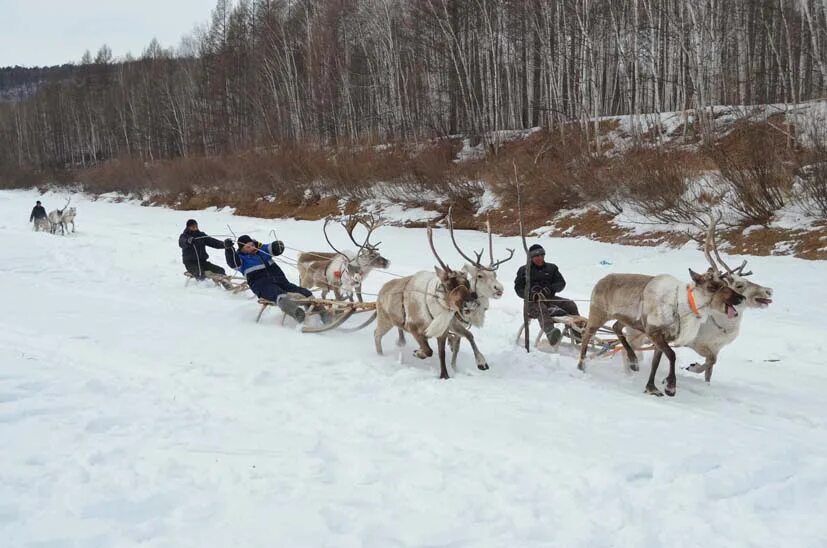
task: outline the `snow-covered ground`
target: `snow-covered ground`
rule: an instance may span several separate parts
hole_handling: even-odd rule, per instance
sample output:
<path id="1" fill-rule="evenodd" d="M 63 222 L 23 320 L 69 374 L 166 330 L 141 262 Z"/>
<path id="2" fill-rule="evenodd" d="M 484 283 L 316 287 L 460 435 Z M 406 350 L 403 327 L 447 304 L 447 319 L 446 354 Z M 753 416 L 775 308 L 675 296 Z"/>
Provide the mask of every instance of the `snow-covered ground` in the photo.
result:
<path id="1" fill-rule="evenodd" d="M 680 373 L 676 398 L 655 398 L 642 394 L 648 364 L 635 377 L 626 375 L 618 361 L 593 361 L 587 374 L 578 373 L 573 358 L 517 349 L 512 341 L 520 321 L 520 302 L 510 289 L 518 259 L 504 265 L 500 276 L 508 290 L 477 337 L 492 369 L 479 372 L 465 344 L 455 379 L 438 381 L 436 359 L 420 362 L 406 349 L 400 366 L 391 333 L 385 340 L 386 358 L 374 354 L 371 328 L 354 334 L 303 335 L 268 311 L 261 324 L 254 323 L 257 305 L 250 295 L 231 295 L 207 285 L 185 288 L 176 240 L 189 216 L 212 234 L 245 233 L 267 240 L 271 228 L 291 249 L 324 249 L 320 223 L 251 219 L 219 211 L 185 212 L 76 197 L 78 232 L 65 237 L 31 232 L 26 222 L 37 193 L 0 191 L 0 221 L 4 252 L 0 273 L 0 546 L 79 547 L 462 546 L 484 547 L 827 546 L 827 367 L 826 264 L 785 257 L 751 258 L 755 281 L 775 288 L 775 302 L 768 311 L 747 311 L 741 338 L 723 352 L 711 386 L 691 373 Z M 569 281 L 567 296 L 586 300 L 595 281 L 610 271 L 686 274 L 686 267 L 705 268 L 700 251 L 618 246 L 577 239 L 543 239 L 550 260 L 558 263 Z M 433 266 L 423 230 L 386 227 L 377 234 L 396 274 Z M 437 231 L 437 245 L 450 265 L 460 266 L 444 231 Z M 469 247 L 484 245 L 485 234 L 462 232 L 457 235 Z M 495 238 L 497 252 L 520 245 L 514 238 Z M 366 285 L 374 293 L 389 275 L 376 272 Z M 61 195 L 43 196 L 47 210 L 63 204 Z M 695 359 L 691 351 L 679 351 L 682 366 Z M 223 266 L 222 251 L 214 250 L 211 260 Z"/>

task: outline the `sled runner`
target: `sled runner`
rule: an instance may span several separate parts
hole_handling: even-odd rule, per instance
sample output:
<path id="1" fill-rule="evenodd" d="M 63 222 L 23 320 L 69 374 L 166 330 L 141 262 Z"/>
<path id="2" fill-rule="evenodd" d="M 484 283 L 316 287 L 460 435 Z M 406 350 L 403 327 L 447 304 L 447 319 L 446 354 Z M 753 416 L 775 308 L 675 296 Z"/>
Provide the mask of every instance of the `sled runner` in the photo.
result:
<path id="1" fill-rule="evenodd" d="M 287 296 L 305 308 L 305 320 L 302 326 L 302 333 L 317 333 L 335 329 L 347 332 L 357 331 L 372 323 L 376 317 L 376 304 L 372 302 L 354 302 L 325 299 L 313 297 L 305 297 L 299 294 L 291 293 Z M 369 317 L 360 324 L 352 327 L 344 327 L 343 324 L 354 315 L 371 312 Z M 261 307 L 255 322 L 259 322 L 267 307 L 276 306 L 275 302 L 259 298 L 258 302 Z M 286 313 L 281 319 L 284 324 Z"/>
<path id="2" fill-rule="evenodd" d="M 210 272 L 205 273 L 205 278 L 209 279 L 217 286 L 221 286 L 234 294 L 239 293 L 248 289 L 248 285 L 246 281 L 231 277 L 226 275 L 217 274 Z M 184 275 L 188 278 L 185 284 L 185 287 L 196 278 L 189 272 L 185 270 Z"/>
<path id="3" fill-rule="evenodd" d="M 549 352 L 555 352 L 563 348 L 569 348 L 579 352 L 580 346 L 580 334 L 585 327 L 588 319 L 582 316 L 561 316 L 554 318 L 555 322 L 564 324 L 563 333 L 563 339 L 554 348 L 545 341 L 543 345 L 544 332 L 539 327 L 539 320 L 533 319 L 529 321 L 537 321 L 538 332 L 534 341 L 534 347 L 540 351 Z M 622 346 L 613 330 L 603 325 L 589 341 L 590 358 L 605 356 L 611 356 L 622 350 Z M 524 327 L 521 323 L 515 341 L 517 345 L 522 344 Z M 646 350 L 650 348 L 643 348 L 639 350 Z"/>

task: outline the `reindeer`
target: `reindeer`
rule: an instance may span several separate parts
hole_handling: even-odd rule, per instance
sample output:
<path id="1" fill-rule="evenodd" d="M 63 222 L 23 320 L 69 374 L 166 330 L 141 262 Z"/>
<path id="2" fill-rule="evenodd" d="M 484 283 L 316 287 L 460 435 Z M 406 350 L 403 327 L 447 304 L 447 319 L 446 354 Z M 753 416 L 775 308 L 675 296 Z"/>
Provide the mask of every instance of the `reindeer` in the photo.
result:
<path id="1" fill-rule="evenodd" d="M 71 223 L 72 225 L 72 232 L 75 233 L 75 224 L 74 220 L 76 216 L 76 207 L 67 207 L 62 216 L 62 221 L 64 230 L 68 231 L 68 224 Z"/>
<path id="2" fill-rule="evenodd" d="M 588 321 L 583 335 L 578 369 L 585 370 L 585 359 L 589 341 L 599 328 L 610 319 L 616 320 L 612 327 L 625 350 L 632 369 L 637 369 L 637 358 L 623 331 L 623 327 L 630 327 L 646 334 L 655 346 L 649 378 L 644 393 L 660 396 L 664 395 L 655 385 L 654 380 L 661 356 L 665 353 L 670 363 L 670 370 L 666 380 L 665 394 L 673 397 L 676 393 L 675 354 L 671 346 L 685 346 L 696 338 L 702 326 L 714 310 L 730 317 L 738 315 L 736 307 L 744 301 L 744 297 L 728 286 L 716 271 L 700 274 L 688 269 L 693 283 L 687 284 L 668 274 L 653 276 L 634 274 L 610 274 L 599 280 L 592 291 Z"/>
<path id="3" fill-rule="evenodd" d="M 434 246 L 431 226 L 427 230 L 428 243 L 439 265 L 435 267 L 434 272 L 422 271 L 410 276 L 392 280 L 383 285 L 379 292 L 376 304 L 377 314 L 377 325 L 374 335 L 376 354 L 383 355 L 381 340 L 384 335 L 394 327 L 398 329 L 398 346 L 405 346 L 404 331 L 410 333 L 421 347 L 413 353 L 417 358 L 424 359 L 434 354 L 426 339 L 436 337 L 440 364 L 440 379 L 448 379 L 445 349 L 449 331 L 457 318 L 465 322 L 478 306 L 478 297 L 472 290 L 465 272 L 451 270 L 439 257 Z"/>
<path id="4" fill-rule="evenodd" d="M 513 258 L 515 249 L 508 249 L 509 257 L 495 262 L 493 255 L 493 240 L 490 223 L 490 218 L 486 220 L 489 244 L 489 266 L 482 266 L 482 257 L 484 249 L 479 252 L 474 251 L 475 259 L 469 258 L 458 245 L 455 238 L 451 206 L 447 218 L 449 231 L 452 243 L 457 251 L 467 262 L 462 269 L 469 279 L 472 292 L 477 294 L 478 307 L 468 316 L 468 326 L 455 319 L 450 328 L 449 343 L 452 351 L 451 364 L 452 369 L 456 372 L 456 362 L 462 337 L 466 338 L 472 347 L 478 369 L 483 370 L 489 369 L 486 359 L 479 350 L 469 327 L 483 327 L 486 313 L 489 307 L 490 299 L 500 299 L 503 295 L 503 285 L 497 280 L 496 272 L 501 264 Z"/>
<path id="5" fill-rule="evenodd" d="M 299 255 L 297 263 L 300 276 L 300 285 L 304 287 L 319 287 L 322 291 L 322 298 L 326 296 L 328 291 L 333 291 L 337 300 L 341 300 L 344 292 L 351 301 L 355 292 L 359 302 L 364 302 L 361 291 L 363 279 L 375 268 L 389 268 L 390 262 L 379 253 L 378 247 L 381 242 L 370 243 L 371 234 L 382 224 L 372 216 L 351 217 L 342 225 L 351 240 L 358 248 L 357 253 L 348 250 L 341 252 L 332 243 L 326 231 L 330 219 L 326 219 L 323 228 L 326 241 L 334 252 L 306 252 Z M 352 234 L 357 224 L 363 224 L 367 229 L 367 235 L 363 243 L 357 243 Z"/>
<path id="6" fill-rule="evenodd" d="M 748 261 L 744 260 L 741 265 L 734 269 L 730 268 L 720 255 L 715 235 L 715 228 L 721 217 L 710 219 L 704 244 L 704 255 L 711 266 L 707 273 L 715 272 L 734 290 L 745 298 L 740 304 L 735 306 L 737 314 L 733 315 L 712 308 L 706 320 L 701 326 L 695 338 L 685 345 L 706 359 L 703 364 L 693 363 L 686 369 L 691 372 L 705 374 L 705 381 L 710 383 L 713 369 L 717 361 L 717 356 L 721 349 L 735 340 L 739 334 L 743 311 L 748 308 L 766 309 L 772 302 L 773 290 L 745 279 L 753 273 L 744 271 Z M 639 348 L 646 344 L 646 335 L 626 327 L 625 332 L 633 347 Z M 713 259 L 712 252 L 717 260 Z"/>
<path id="7" fill-rule="evenodd" d="M 59 226 L 62 235 L 65 235 L 67 227 L 64 222 L 64 213 L 66 212 L 71 199 L 71 196 L 65 205 L 63 209 L 56 209 L 48 213 L 48 217 L 51 227 L 51 233 L 55 235 Z"/>

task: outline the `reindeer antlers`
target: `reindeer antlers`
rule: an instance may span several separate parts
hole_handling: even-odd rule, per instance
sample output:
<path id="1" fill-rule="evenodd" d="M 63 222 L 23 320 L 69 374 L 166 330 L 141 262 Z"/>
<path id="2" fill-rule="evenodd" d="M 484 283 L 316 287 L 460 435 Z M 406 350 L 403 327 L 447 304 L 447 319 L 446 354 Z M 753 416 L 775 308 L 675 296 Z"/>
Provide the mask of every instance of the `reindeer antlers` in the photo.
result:
<path id="1" fill-rule="evenodd" d="M 463 258 L 478 268 L 489 271 L 495 271 L 503 263 L 513 258 L 514 253 L 514 249 L 506 249 L 511 253 L 508 257 L 495 263 L 493 255 L 493 238 L 490 223 L 490 218 L 486 220 L 489 244 L 489 266 L 486 267 L 481 264 L 482 255 L 484 254 L 484 249 L 479 252 L 473 251 L 477 258 L 473 260 L 466 255 L 458 245 L 454 235 L 452 214 L 453 204 L 449 209 L 447 217 L 449 233 L 454 247 Z"/>
<path id="2" fill-rule="evenodd" d="M 435 248 L 433 241 L 433 232 L 432 228 L 429 223 L 427 227 L 427 236 L 430 247 L 433 253 L 439 264 L 445 272 L 451 272 L 451 270 L 442 260 L 439 256 Z"/>
<path id="3" fill-rule="evenodd" d="M 481 264 L 481 259 L 485 249 L 479 252 L 473 251 L 477 258 L 473 260 L 466 255 L 458 245 L 455 239 L 453 227 L 452 212 L 453 205 L 449 207 L 449 211 L 447 217 L 449 233 L 453 244 L 455 248 L 464 259 L 479 268 L 484 268 Z"/>
<path id="4" fill-rule="evenodd" d="M 514 255 L 515 251 L 513 248 L 506 248 L 510 255 L 506 258 L 495 262 L 493 255 L 493 240 L 490 221 L 490 217 L 487 215 L 486 222 L 487 230 L 488 234 L 489 246 L 489 270 L 494 271 L 498 269 L 500 265 L 512 259 Z"/>
<path id="5" fill-rule="evenodd" d="M 745 276 L 750 276 L 752 272 L 744 272 L 744 268 L 746 267 L 747 261 L 743 260 L 741 265 L 734 269 L 729 267 L 720 255 L 715 235 L 715 227 L 722 217 L 720 212 L 716 218 L 710 217 L 710 219 L 704 244 L 704 253 L 713 270 L 719 271 L 721 265 L 730 274 Z M 712 259 L 710 252 L 710 248 L 714 254 L 718 264 Z"/>
<path id="6" fill-rule="evenodd" d="M 326 218 L 323 226 L 323 230 L 324 236 L 329 246 L 333 249 L 335 253 L 341 255 L 347 259 L 348 257 L 334 246 L 328 236 L 326 229 L 328 225 L 331 220 L 330 217 Z"/>
<path id="7" fill-rule="evenodd" d="M 381 242 L 377 242 L 373 244 L 369 241 L 372 234 L 376 229 L 382 225 L 382 221 L 371 214 L 364 214 L 359 216 L 355 215 L 349 216 L 346 221 L 342 224 L 351 240 L 359 249 L 360 254 L 367 249 L 377 249 Z M 353 236 L 353 231 L 359 223 L 364 225 L 367 230 L 367 234 L 363 243 L 358 243 Z"/>

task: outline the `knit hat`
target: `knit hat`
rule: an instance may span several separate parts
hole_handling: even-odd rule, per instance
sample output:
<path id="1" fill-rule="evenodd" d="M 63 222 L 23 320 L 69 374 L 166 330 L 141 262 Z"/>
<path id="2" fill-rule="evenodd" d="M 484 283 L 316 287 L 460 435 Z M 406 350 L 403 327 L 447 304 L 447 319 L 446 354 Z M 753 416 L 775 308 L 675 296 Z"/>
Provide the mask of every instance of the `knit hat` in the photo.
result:
<path id="1" fill-rule="evenodd" d="M 188 228 L 190 227 L 198 224 L 197 221 L 193 219 L 189 219 L 186 223 L 186 227 Z"/>
<path id="2" fill-rule="evenodd" d="M 239 250 L 244 247 L 245 244 L 255 241 L 248 235 L 243 235 L 239 237 L 237 241 Z"/>
<path id="3" fill-rule="evenodd" d="M 41 203 L 38 199 L 38 201 L 36 201 L 36 205 L 41 205 Z"/>
<path id="4" fill-rule="evenodd" d="M 544 248 L 538 244 L 533 244 L 529 249 L 528 253 L 529 257 L 544 256 L 545 252 Z"/>

